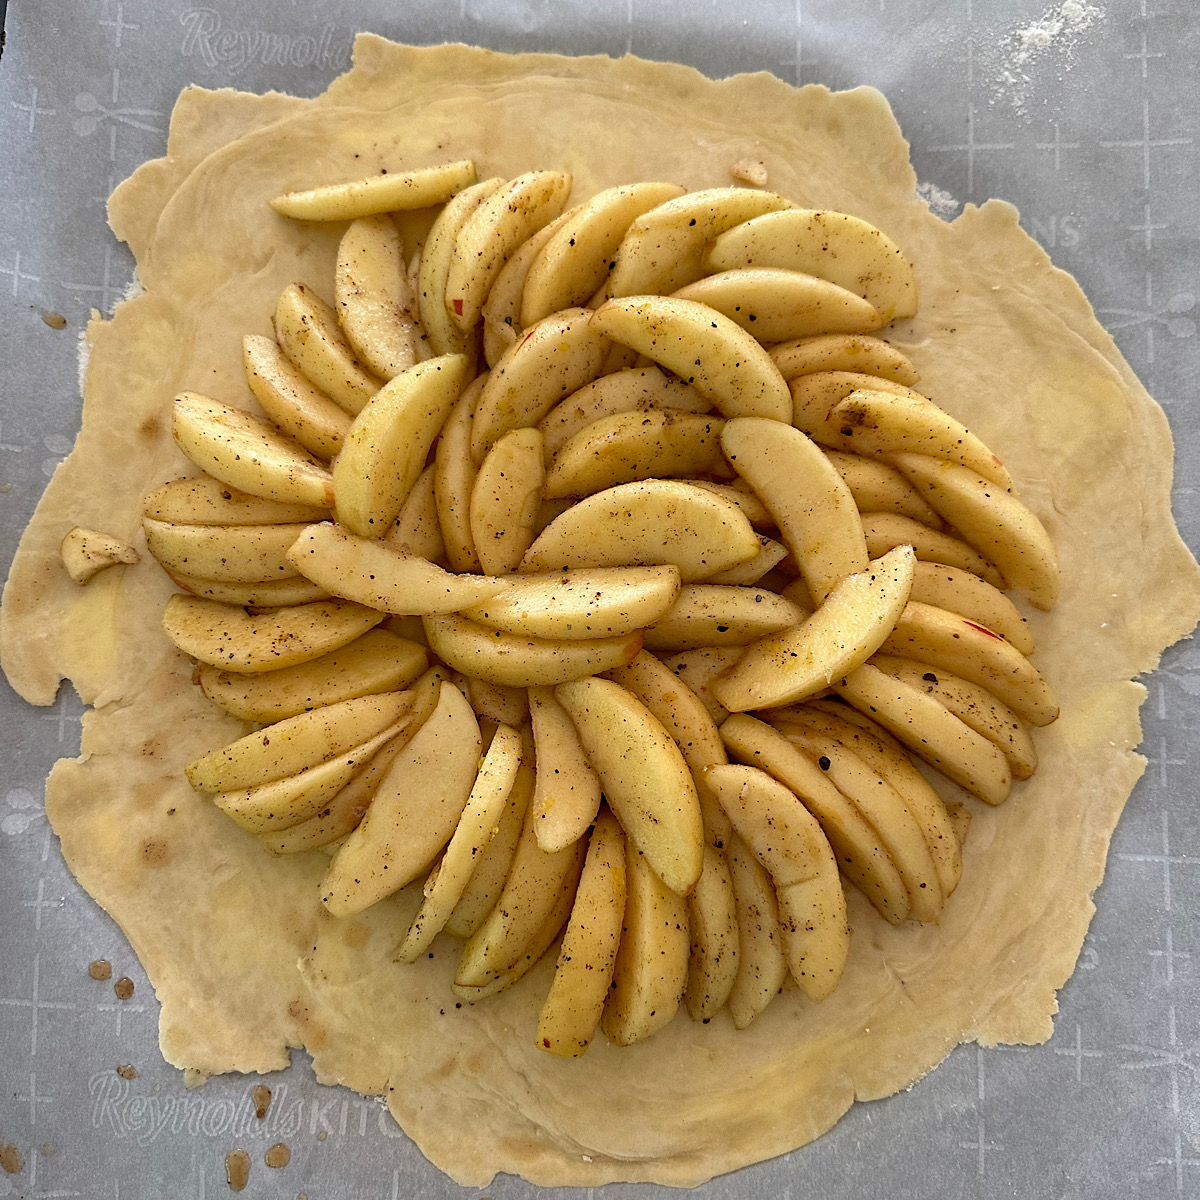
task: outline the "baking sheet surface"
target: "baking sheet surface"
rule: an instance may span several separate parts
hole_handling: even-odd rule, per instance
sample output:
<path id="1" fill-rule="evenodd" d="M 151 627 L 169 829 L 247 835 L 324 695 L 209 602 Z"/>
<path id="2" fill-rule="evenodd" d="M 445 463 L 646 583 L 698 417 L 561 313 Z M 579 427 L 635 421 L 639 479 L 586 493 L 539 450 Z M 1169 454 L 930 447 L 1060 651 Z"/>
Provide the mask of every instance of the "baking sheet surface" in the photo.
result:
<path id="1" fill-rule="evenodd" d="M 498 49 L 623 54 L 686 62 L 714 77 L 763 68 L 791 82 L 880 86 L 897 112 L 930 205 L 946 218 L 993 195 L 1016 202 L 1026 228 L 1082 285 L 1134 368 L 1168 413 L 1176 438 L 1176 511 L 1185 540 L 1200 546 L 1200 337 L 1200 237 L 1196 234 L 1200 85 L 1200 12 L 1183 0 L 1064 0 L 757 0 L 740 5 L 700 0 L 339 0 L 313 9 L 290 0 L 215 0 L 203 5 L 147 0 L 65 0 L 9 6 L 0 83 L 0 567 L 5 569 L 43 487 L 78 431 L 77 339 L 92 308 L 109 311 L 132 283 L 132 259 L 105 227 L 104 198 L 139 163 L 163 153 L 168 112 L 185 84 L 316 94 L 348 66 L 352 36 L 360 28 L 417 44 L 459 39 Z M 699 1192 L 707 1200 L 759 1197 L 1019 1197 L 1032 1199 L 1200 1196 L 1200 829 L 1195 784 L 1200 758 L 1200 651 L 1188 641 L 1168 652 L 1142 713 L 1149 766 L 1118 827 L 1095 919 L 1046 1046 L 959 1050 L 907 1094 L 854 1108 L 830 1134 L 801 1151 L 712 1182 Z M 289 1071 L 264 1079 L 275 1095 L 266 1121 L 255 1119 L 250 1093 L 257 1079 L 222 1077 L 192 1092 L 158 1054 L 154 995 L 118 929 L 69 877 L 42 811 L 42 784 L 54 759 L 78 750 L 80 703 L 67 687 L 52 710 L 26 707 L 0 682 L 0 1146 L 19 1151 L 21 1169 L 0 1171 L 0 1196 L 204 1200 L 225 1193 L 224 1154 L 245 1146 L 253 1161 L 248 1195 L 316 1200 L 471 1196 L 425 1162 L 376 1101 L 316 1085 L 302 1054 Z M 556 1194 L 502 1176 L 485 1193 L 499 1200 Z M 276 1141 L 292 1148 L 288 1168 L 267 1169 L 262 1154 Z M 604 1196 L 650 1198 L 667 1189 L 612 1186 Z M 91 980 L 88 962 L 111 960 L 113 979 Z M 128 1000 L 113 993 L 118 976 L 135 984 Z"/>

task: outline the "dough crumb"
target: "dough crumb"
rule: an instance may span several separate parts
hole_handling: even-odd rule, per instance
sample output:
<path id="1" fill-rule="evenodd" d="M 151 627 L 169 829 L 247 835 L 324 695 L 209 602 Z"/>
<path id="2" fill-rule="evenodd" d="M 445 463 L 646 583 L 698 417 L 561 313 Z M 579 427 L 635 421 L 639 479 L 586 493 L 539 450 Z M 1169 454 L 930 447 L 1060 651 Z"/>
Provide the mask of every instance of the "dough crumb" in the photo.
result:
<path id="1" fill-rule="evenodd" d="M 135 986 L 132 980 L 128 976 L 123 976 L 114 983 L 114 992 L 118 999 L 124 1001 L 130 999 L 133 995 L 135 990 Z"/>
<path id="2" fill-rule="evenodd" d="M 191 1090 L 196 1090 L 203 1087 L 207 1082 L 208 1076 L 199 1070 L 192 1068 L 186 1068 L 183 1072 L 183 1082 L 186 1089 Z"/>
<path id="3" fill-rule="evenodd" d="M 7 1174 L 18 1174 L 24 1167 L 24 1158 L 17 1146 L 11 1143 L 0 1146 L 0 1165 Z"/>
<path id="4" fill-rule="evenodd" d="M 759 160 L 743 159 L 735 163 L 730 168 L 730 175 L 734 180 L 758 187 L 764 187 L 768 181 L 768 173 L 765 163 Z"/>
<path id="5" fill-rule="evenodd" d="M 111 963 L 103 959 L 98 959 L 91 962 L 88 967 L 88 973 L 91 979 L 98 981 L 108 981 L 112 976 L 112 968 Z"/>
<path id="6" fill-rule="evenodd" d="M 42 311 L 40 315 L 44 323 L 49 327 L 55 330 L 61 330 L 67 327 L 67 319 L 61 314 L 56 312 Z"/>
<path id="7" fill-rule="evenodd" d="M 140 555 L 132 546 L 110 535 L 76 526 L 69 531 L 60 546 L 61 557 L 69 575 L 79 585 L 85 585 L 99 572 L 109 567 L 120 564 L 133 564 L 140 561 Z"/>
<path id="8" fill-rule="evenodd" d="M 131 1080 L 138 1078 L 139 1074 L 136 1068 L 131 1065 L 121 1065 L 116 1068 L 116 1072 L 122 1079 Z"/>

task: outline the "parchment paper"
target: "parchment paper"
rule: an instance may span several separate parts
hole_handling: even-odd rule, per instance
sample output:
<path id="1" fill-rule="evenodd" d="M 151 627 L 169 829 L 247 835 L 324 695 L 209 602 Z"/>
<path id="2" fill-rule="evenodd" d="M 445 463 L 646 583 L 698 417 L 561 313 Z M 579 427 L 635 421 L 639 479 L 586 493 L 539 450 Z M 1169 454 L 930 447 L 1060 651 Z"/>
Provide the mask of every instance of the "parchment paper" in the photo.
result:
<path id="1" fill-rule="evenodd" d="M 575 8 L 415 13 L 387 22 L 368 5 L 330 9 L 331 29 L 300 28 L 290 8 L 65 7 L 51 18 L 12 14 L 0 82 L 11 206 L 0 242 L 7 336 L 0 345 L 0 459 L 10 490 L 0 509 L 9 554 L 54 461 L 68 449 L 78 420 L 72 340 L 90 305 L 109 306 L 127 282 L 127 259 L 102 229 L 102 194 L 138 162 L 160 152 L 169 103 L 186 81 L 313 94 L 344 66 L 351 28 L 368 27 L 414 42 L 463 37 L 505 49 L 634 51 L 689 61 L 715 75 L 760 66 L 794 79 L 796 49 L 805 81 L 882 84 L 912 140 L 920 176 L 961 201 L 999 193 L 1022 204 L 1026 226 L 1082 281 L 1130 359 L 1173 418 L 1177 438 L 1182 529 L 1194 541 L 1195 420 L 1188 422 L 1186 381 L 1196 366 L 1193 314 L 1196 244 L 1187 239 L 1185 178 L 1195 160 L 1181 80 L 1190 76 L 1182 18 L 1111 9 L 1078 37 L 1070 69 L 1064 39 L 1017 66 L 1032 79 L 1022 110 L 992 98 L 996 78 L 1015 64 L 1000 35 L 1032 26 L 1044 11 L 1027 5 L 913 22 L 870 4 L 833 20 L 815 6 L 756 14 L 751 25 L 690 8 L 684 36 L 671 6 L 598 13 Z M 781 1194 L 801 1187 L 836 1195 L 1165 1195 L 1194 1189 L 1195 1007 L 1189 918 L 1196 905 L 1187 730 L 1196 717 L 1195 653 L 1184 646 L 1169 658 L 1142 713 L 1152 767 L 1126 813 L 1082 967 L 1065 992 L 1055 1040 L 1038 1050 L 960 1051 L 908 1096 L 856 1109 L 816 1147 L 707 1186 L 706 1196 Z M 404 1142 L 373 1103 L 316 1088 L 301 1068 L 271 1080 L 277 1099 L 263 1126 L 249 1113 L 249 1080 L 219 1080 L 190 1095 L 156 1055 L 153 1001 L 123 940 L 65 875 L 40 813 L 40 783 L 51 760 L 70 750 L 78 708 L 68 697 L 47 715 L 5 696 L 7 765 L 0 816 L 6 865 L 0 888 L 5 914 L 0 999 L 0 1141 L 17 1143 L 26 1161 L 8 1192 L 122 1195 L 202 1194 L 221 1185 L 221 1156 L 237 1142 L 255 1153 L 254 1187 L 261 1195 L 460 1195 Z M 127 1003 L 85 975 L 86 962 L 103 954 L 140 986 Z M 294 1149 L 287 1171 L 266 1171 L 260 1151 L 282 1139 Z M 527 1184 L 500 1180 L 493 1195 L 533 1195 Z M 40 310 L 68 317 L 67 331 L 44 325 Z M 123 1080 L 112 1068 L 134 1062 L 139 1079 Z"/>

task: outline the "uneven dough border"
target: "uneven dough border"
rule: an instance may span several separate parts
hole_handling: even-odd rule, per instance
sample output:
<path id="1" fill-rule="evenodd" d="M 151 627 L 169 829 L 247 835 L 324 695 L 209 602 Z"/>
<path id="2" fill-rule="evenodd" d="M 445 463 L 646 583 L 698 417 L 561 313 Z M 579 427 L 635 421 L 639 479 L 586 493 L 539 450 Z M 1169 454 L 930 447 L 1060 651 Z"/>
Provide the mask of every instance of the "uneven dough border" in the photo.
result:
<path id="1" fill-rule="evenodd" d="M 1012 207 L 992 201 L 945 226 L 917 198 L 906 145 L 880 94 L 791 88 L 764 74 L 713 82 L 686 68 L 642 61 L 501 55 L 459 46 L 413 49 L 362 35 L 352 69 L 317 100 L 186 90 L 173 113 L 167 158 L 145 165 L 114 194 L 109 219 L 136 254 L 145 294 L 92 325 L 83 427 L 76 449 L 55 475 L 17 552 L 0 613 L 0 650 L 13 686 L 34 703 L 50 703 L 63 676 L 89 701 L 81 758 L 57 763 L 47 788 L 47 809 L 72 871 L 127 932 L 162 1001 L 160 1036 L 167 1060 L 207 1072 L 282 1068 L 290 1045 L 310 1050 L 319 1079 L 387 1095 L 392 1112 L 426 1155 L 461 1183 L 482 1186 L 499 1170 L 545 1185 L 647 1180 L 683 1186 L 802 1145 L 830 1127 L 853 1100 L 881 1097 L 912 1084 L 960 1041 L 1035 1042 L 1049 1037 L 1056 990 L 1071 972 L 1090 918 L 1110 835 L 1144 761 L 1134 753 L 1143 688 L 1131 682 L 1200 617 L 1200 573 L 1170 520 L 1171 439 L 1162 413 L 1137 382 L 1077 287 L 1019 227 Z M 409 969 L 389 961 L 417 898 L 409 893 L 342 924 L 321 916 L 315 895 L 324 857 L 274 860 L 182 782 L 182 763 L 245 728 L 209 707 L 157 624 L 170 585 L 153 562 L 106 573 L 80 592 L 57 561 L 57 543 L 73 523 L 136 539 L 141 495 L 184 469 L 166 427 L 168 397 L 185 386 L 248 402 L 239 362 L 240 334 L 265 331 L 276 294 L 295 277 L 327 293 L 337 232 L 283 222 L 262 201 L 293 186 L 471 155 L 487 174 L 554 166 L 574 171 L 579 198 L 612 183 L 663 176 L 693 187 L 723 185 L 737 159 L 763 159 L 774 187 L 803 204 L 848 209 L 884 228 L 916 262 L 923 311 L 888 334 L 922 369 L 924 389 L 998 448 L 1060 548 L 1066 585 L 1059 610 L 1033 617 L 1041 667 L 1059 692 L 1065 715 L 1037 737 L 1042 769 L 999 811 L 975 805 L 962 882 L 940 927 L 889 928 L 853 893 L 851 966 L 834 1002 L 815 1007 L 792 990 L 740 1035 L 724 1015 L 701 1027 L 681 1016 L 647 1043 L 621 1052 L 599 1041 L 582 1061 L 561 1062 L 536 1050 L 532 1032 L 551 964 L 477 1012 L 448 1004 L 454 946 Z"/>

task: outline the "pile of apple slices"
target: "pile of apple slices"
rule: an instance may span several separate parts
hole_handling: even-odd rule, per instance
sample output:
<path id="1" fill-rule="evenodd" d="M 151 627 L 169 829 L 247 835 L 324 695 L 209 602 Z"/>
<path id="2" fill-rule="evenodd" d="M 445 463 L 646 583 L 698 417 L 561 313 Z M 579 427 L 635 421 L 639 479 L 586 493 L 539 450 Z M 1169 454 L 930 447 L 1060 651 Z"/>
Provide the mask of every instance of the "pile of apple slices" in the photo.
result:
<path id="1" fill-rule="evenodd" d="M 937 922 L 959 879 L 969 808 L 941 797 L 909 753 L 979 800 L 996 805 L 1037 765 L 1030 729 L 1056 718 L 1052 691 L 1029 659 L 1034 639 L 1006 587 L 1047 609 L 1058 591 L 1054 547 L 997 456 L 917 390 L 914 365 L 872 332 L 917 312 L 913 270 L 893 241 L 852 215 L 801 209 L 774 193 L 733 187 L 690 193 L 661 182 L 611 188 L 564 212 L 572 180 L 554 171 L 477 182 L 472 163 L 457 163 L 278 197 L 274 207 L 291 218 L 344 221 L 331 308 L 303 283 L 285 289 L 275 315 L 276 338 L 245 338 L 245 375 L 263 416 L 189 391 L 173 401 L 176 443 L 204 474 L 166 484 L 144 502 L 147 546 L 184 592 L 169 599 L 163 625 L 216 705 L 260 728 L 188 765 L 187 778 L 275 855 L 322 849 L 332 857 L 319 894 L 329 914 L 349 917 L 423 879 L 423 898 L 395 957 L 415 964 L 440 932 L 466 939 L 453 988 L 475 1002 L 514 984 L 563 936 L 537 1042 L 556 1055 L 583 1054 L 598 1027 L 619 1046 L 650 1036 L 684 1006 L 703 1022 L 727 1005 L 738 1028 L 752 1021 L 790 979 L 815 1002 L 836 989 L 851 945 L 844 884 L 856 886 L 887 922 Z M 422 245 L 406 245 L 392 211 L 442 204 Z"/>

